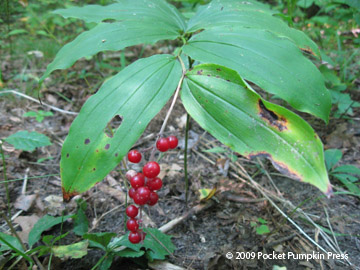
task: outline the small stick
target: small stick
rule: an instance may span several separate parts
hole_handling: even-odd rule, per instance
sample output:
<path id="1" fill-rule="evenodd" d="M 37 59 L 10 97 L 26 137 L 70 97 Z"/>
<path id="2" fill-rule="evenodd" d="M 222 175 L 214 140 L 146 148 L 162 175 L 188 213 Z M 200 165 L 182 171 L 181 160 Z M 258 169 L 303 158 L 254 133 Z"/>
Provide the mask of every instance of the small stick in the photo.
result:
<path id="1" fill-rule="evenodd" d="M 27 168 L 25 171 L 24 181 L 22 187 L 21 194 L 24 195 L 25 195 L 26 191 L 27 184 L 28 180 L 28 175 L 30 168 Z"/>
<path id="2" fill-rule="evenodd" d="M 60 109 L 56 107 L 39 101 L 29 96 L 14 90 L 6 90 L 4 91 L 0 91 L 0 94 L 6 94 L 11 93 L 17 95 L 18 95 L 25 98 L 37 103 L 43 105 L 52 109 L 52 110 L 60 112 L 66 114 L 74 115 L 78 115 L 78 113 L 65 110 Z"/>

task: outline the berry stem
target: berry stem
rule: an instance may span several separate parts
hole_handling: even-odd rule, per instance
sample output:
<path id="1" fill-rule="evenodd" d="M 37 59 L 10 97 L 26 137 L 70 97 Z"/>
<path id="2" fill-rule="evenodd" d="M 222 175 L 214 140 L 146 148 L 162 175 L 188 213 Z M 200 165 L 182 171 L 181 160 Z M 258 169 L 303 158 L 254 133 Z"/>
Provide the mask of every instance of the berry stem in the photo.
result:
<path id="1" fill-rule="evenodd" d="M 166 115 L 160 130 L 155 141 L 156 144 L 156 142 L 162 135 L 165 129 L 169 118 L 172 111 L 174 107 L 181 88 L 183 81 L 185 76 L 186 70 L 185 66 L 180 56 L 179 56 L 177 57 L 182 67 L 182 75 L 180 79 L 173 98 L 172 102 L 168 111 Z M 148 160 L 152 161 L 154 158 L 156 147 L 154 147 L 151 153 L 150 159 Z"/>

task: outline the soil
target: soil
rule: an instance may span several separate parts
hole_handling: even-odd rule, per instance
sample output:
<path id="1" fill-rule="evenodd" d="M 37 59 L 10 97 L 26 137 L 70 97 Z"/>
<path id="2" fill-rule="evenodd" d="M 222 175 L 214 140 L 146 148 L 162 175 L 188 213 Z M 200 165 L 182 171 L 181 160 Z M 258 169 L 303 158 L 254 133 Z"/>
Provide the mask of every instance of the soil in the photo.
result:
<path id="1" fill-rule="evenodd" d="M 244 183 L 234 176 L 239 174 L 236 166 L 227 169 L 222 166 L 227 158 L 224 154 L 212 154 L 201 151 L 221 145 L 216 139 L 206 133 L 192 120 L 190 127 L 190 143 L 195 143 L 188 154 L 188 169 L 190 182 L 188 204 L 185 203 L 185 185 L 183 168 L 184 158 L 183 142 L 185 133 L 183 117 L 186 113 L 178 100 L 165 133 L 177 135 L 180 140 L 180 148 L 168 152 L 160 161 L 162 168 L 168 169 L 163 177 L 164 185 L 159 193 L 160 199 L 157 207 L 146 210 L 154 223 L 159 227 L 181 216 L 194 206 L 200 204 L 198 189 L 211 188 L 229 183 L 233 186 L 206 202 L 210 204 L 208 208 L 190 217 L 169 231 L 176 249 L 173 255 L 167 258 L 168 262 L 186 269 L 272 269 L 274 265 L 286 267 L 277 269 L 355 269 L 360 266 L 360 198 L 347 195 L 335 195 L 328 199 L 312 186 L 287 179 L 279 175 L 268 161 L 247 160 L 240 156 L 237 162 L 270 194 L 280 209 L 294 220 L 305 233 L 327 251 L 332 251 L 331 247 L 313 226 L 299 213 L 293 213 L 290 204 L 297 206 L 309 215 L 316 224 L 343 235 L 330 237 L 347 256 L 352 265 L 345 261 L 328 258 L 307 260 L 288 257 L 289 254 L 315 254 L 319 256 L 323 253 L 292 224 L 248 181 Z M 21 151 L 4 142 L 3 147 L 5 153 L 7 179 L 21 179 L 9 182 L 11 213 L 12 217 L 19 211 L 14 205 L 20 195 L 24 183 L 23 178 L 28 176 L 25 195 L 36 195 L 36 201 L 30 209 L 21 212 L 19 216 L 44 215 L 61 215 L 63 208 L 68 214 L 75 211 L 74 203 L 57 205 L 49 196 L 62 197 L 59 170 L 62 143 L 75 116 L 54 111 L 54 115 L 39 123 L 33 118 L 22 117 L 25 112 L 47 108 L 27 99 L 14 95 L 0 96 L 0 140 L 20 130 L 37 131 L 50 137 L 52 145 L 29 152 Z M 103 190 L 112 188 L 120 192 L 125 189 L 118 167 L 103 181 L 81 196 L 87 203 L 86 213 L 92 232 L 114 232 L 120 235 L 124 233 L 124 204 Z M 57 71 L 45 83 L 41 91 L 41 101 L 69 111 L 78 112 L 85 100 L 97 89 L 101 75 L 87 80 L 79 79 L 80 70 L 96 70 L 94 61 L 78 61 L 70 70 L 76 72 L 76 76 L 63 80 L 66 71 Z M 332 119 L 328 126 L 308 115 L 302 114 L 314 127 L 323 141 L 325 148 L 339 148 L 344 154 L 342 163 L 360 166 L 360 124 L 359 120 Z M 14 75 L 22 70 L 22 59 L 2 56 L 2 75 L 7 89 L 15 89 L 20 92 L 36 96 L 27 83 L 13 79 Z M 51 269 L 87 270 L 92 268 L 104 253 L 98 250 L 91 250 L 82 259 L 64 260 L 53 257 Z M 170 103 L 169 102 L 150 124 L 136 146 L 141 152 L 154 144 L 153 137 L 159 130 Z M 146 261 L 115 258 L 111 269 L 149 269 L 138 264 Z M 8 211 L 4 185 L 0 185 L 0 211 Z M 30 63 L 26 72 L 40 76 L 45 68 L 45 62 L 34 68 Z M 261 235 L 255 231 L 261 224 L 259 217 L 267 222 L 270 233 Z M 259 254 L 272 255 L 284 253 L 286 258 L 267 259 Z M 81 239 L 70 233 L 64 243 L 73 243 Z M 157 48 L 147 48 L 145 56 L 162 51 Z M 336 191 L 342 190 L 341 183 L 331 179 Z M 2 219 L 0 226 L 2 232 L 8 232 L 8 228 Z M 56 234 L 60 232 L 60 226 L 56 226 L 47 233 Z M 47 265 L 49 256 L 40 257 L 42 264 Z M 66 222 L 62 230 L 73 228 L 71 222 Z M 256 259 L 235 259 L 254 254 Z M 225 258 L 228 251 L 234 255 L 233 259 Z M 137 55 L 139 49 L 134 47 L 131 55 Z M 18 263 L 18 269 L 24 269 L 25 263 Z M 49 158 L 42 162 L 38 163 L 39 158 Z M 1 178 L 5 168 L 1 167 Z M 266 173 L 271 175 L 271 182 Z M 136 60 L 134 56 L 127 59 Z M 274 198 L 282 198 L 283 202 Z"/>

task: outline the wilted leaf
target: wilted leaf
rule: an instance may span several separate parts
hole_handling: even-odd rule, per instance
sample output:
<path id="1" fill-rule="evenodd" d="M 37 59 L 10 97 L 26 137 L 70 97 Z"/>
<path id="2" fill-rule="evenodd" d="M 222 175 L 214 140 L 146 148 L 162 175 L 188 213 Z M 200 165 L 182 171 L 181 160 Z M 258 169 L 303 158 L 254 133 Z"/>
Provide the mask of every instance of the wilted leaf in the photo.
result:
<path id="1" fill-rule="evenodd" d="M 56 246 L 52 247 L 52 251 L 55 256 L 66 259 L 71 258 L 76 259 L 81 258 L 87 254 L 88 242 L 89 241 L 82 241 L 77 243 L 69 245 Z"/>

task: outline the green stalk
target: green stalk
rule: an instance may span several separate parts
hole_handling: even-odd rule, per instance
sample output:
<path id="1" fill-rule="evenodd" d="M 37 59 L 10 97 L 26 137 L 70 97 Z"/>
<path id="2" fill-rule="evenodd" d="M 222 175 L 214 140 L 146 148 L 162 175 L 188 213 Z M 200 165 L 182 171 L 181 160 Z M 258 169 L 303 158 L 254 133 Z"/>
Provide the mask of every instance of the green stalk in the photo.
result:
<path id="1" fill-rule="evenodd" d="M 186 123 L 185 137 L 185 141 L 184 166 L 185 187 L 185 203 L 187 208 L 188 202 L 188 196 L 189 184 L 187 162 L 187 158 L 188 142 L 189 124 L 190 120 L 190 116 L 191 115 L 187 114 Z"/>
<path id="2" fill-rule="evenodd" d="M 10 216 L 11 207 L 10 200 L 9 190 L 8 185 L 7 174 L 7 170 L 6 166 L 5 157 L 2 145 L 2 141 L 0 139 L 0 150 L 2 158 L 3 166 L 4 183 L 6 192 L 7 203 L 8 209 L 8 215 Z"/>

